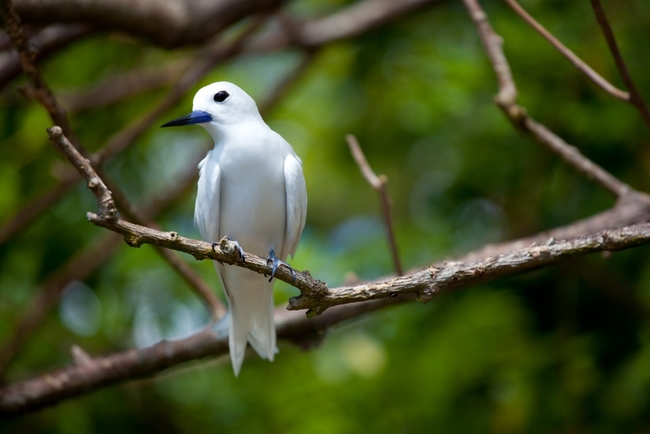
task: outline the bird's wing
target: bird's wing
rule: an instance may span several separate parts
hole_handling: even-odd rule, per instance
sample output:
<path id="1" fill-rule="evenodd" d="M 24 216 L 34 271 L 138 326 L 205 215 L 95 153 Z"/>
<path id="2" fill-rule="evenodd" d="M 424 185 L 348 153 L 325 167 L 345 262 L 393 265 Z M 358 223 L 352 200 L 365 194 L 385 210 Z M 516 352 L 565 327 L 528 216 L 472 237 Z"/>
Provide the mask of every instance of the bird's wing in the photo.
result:
<path id="1" fill-rule="evenodd" d="M 285 188 L 286 194 L 286 217 L 285 235 L 282 252 L 282 258 L 285 259 L 289 254 L 293 257 L 297 248 L 305 223 L 307 208 L 307 197 L 305 180 L 303 174 L 300 160 L 294 155 L 290 154 L 285 158 L 284 165 Z"/>
<path id="2" fill-rule="evenodd" d="M 214 158 L 210 158 L 210 152 L 198 165 L 199 173 L 198 188 L 195 207 L 195 222 L 204 240 L 215 242 L 219 242 L 219 216 L 220 196 L 221 188 L 220 184 L 221 178 L 221 170 Z"/>

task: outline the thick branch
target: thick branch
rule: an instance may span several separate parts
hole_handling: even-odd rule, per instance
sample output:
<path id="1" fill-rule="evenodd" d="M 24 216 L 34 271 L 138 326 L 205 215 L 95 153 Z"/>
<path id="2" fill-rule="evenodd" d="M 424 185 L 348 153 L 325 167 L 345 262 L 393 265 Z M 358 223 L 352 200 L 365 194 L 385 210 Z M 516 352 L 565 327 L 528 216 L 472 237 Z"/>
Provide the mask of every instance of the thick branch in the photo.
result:
<path id="1" fill-rule="evenodd" d="M 482 260 L 466 262 L 448 262 L 441 266 L 431 266 L 409 275 L 396 278 L 387 279 L 364 284 L 331 289 L 327 292 L 319 291 L 312 293 L 302 290 L 300 296 L 290 299 L 289 310 L 308 309 L 321 311 L 329 307 L 341 304 L 386 298 L 406 293 L 417 293 L 420 301 L 429 301 L 445 289 L 465 287 L 475 284 L 548 266 L 562 260 L 587 254 L 606 251 L 616 251 L 650 243 L 650 224 L 644 223 L 616 230 L 611 230 L 580 238 L 558 241 L 551 238 L 546 244 L 530 246 L 494 257 L 488 257 Z"/>
<path id="2" fill-rule="evenodd" d="M 550 239 L 569 239 L 579 237 L 583 237 L 609 229 L 617 229 L 650 221 L 650 199 L 647 194 L 633 193 L 622 197 L 614 207 L 593 216 L 563 226 L 540 232 L 536 234 L 518 239 L 485 246 L 476 251 L 472 252 L 457 260 L 462 261 L 476 260 L 490 256 L 495 256 L 536 244 L 543 243 Z"/>
<path id="3" fill-rule="evenodd" d="M 275 9 L 283 4 L 284 0 L 166 0 L 162 2 L 158 0 L 142 0 L 135 2 L 128 0 L 16 0 L 16 9 L 26 22 L 39 25 L 55 23 L 85 23 L 100 28 L 120 31 L 152 40 L 156 44 L 170 48 L 203 42 L 213 37 L 231 25 L 250 15 Z"/>
<path id="4" fill-rule="evenodd" d="M 83 358 L 83 363 L 75 364 L 62 369 L 44 374 L 36 378 L 13 384 L 0 389 L 0 415 L 16 414 L 35 410 L 68 398 L 79 396 L 109 385 L 136 378 L 148 376 L 188 361 L 206 357 L 226 354 L 228 350 L 227 338 L 217 340 L 212 332 L 206 329 L 188 338 L 175 341 L 162 341 L 150 347 L 138 350 L 131 350 L 103 357 Z M 309 346 L 318 341 L 328 327 L 354 317 L 409 300 L 407 297 L 337 307 L 314 319 L 308 319 L 296 312 L 276 311 L 276 329 L 279 338 L 291 340 L 305 346 Z"/>
<path id="5" fill-rule="evenodd" d="M 604 231 L 598 234 L 566 241 L 550 240 L 547 245 L 529 247 L 492 258 L 466 263 L 453 263 L 440 267 L 430 267 L 410 275 L 371 283 L 329 290 L 324 283 L 313 279 L 308 272 L 297 272 L 295 278 L 288 269 L 281 268 L 275 276 L 301 290 L 301 295 L 290 300 L 289 309 L 309 309 L 308 315 L 320 314 L 329 307 L 341 304 L 391 297 L 401 293 L 418 293 L 421 300 L 428 300 L 445 288 L 476 283 L 505 275 L 522 272 L 549 265 L 562 259 L 602 251 L 614 251 L 639 245 L 650 241 L 650 227 L 647 223 L 617 230 Z M 238 265 L 262 274 L 270 274 L 271 269 L 265 259 L 249 254 L 241 262 L 235 243 L 224 238 L 219 244 L 219 249 L 208 243 L 182 237 L 174 232 L 161 232 L 117 219 L 89 213 L 88 217 L 91 222 L 122 234 L 129 245 L 138 247 L 145 242 L 189 253 L 198 259 L 212 259 L 233 265 Z M 76 168 L 80 165 L 75 159 L 82 158 L 73 154 L 70 158 Z M 66 150 L 71 153 L 75 149 L 71 147 Z M 99 199 L 102 192 L 95 192 Z M 87 175 L 92 179 L 93 172 Z"/>
<path id="6" fill-rule="evenodd" d="M 448 272 L 448 267 L 432 267 L 410 275 L 364 285 L 329 290 L 324 283 L 313 279 L 308 272 L 296 273 L 295 277 L 282 267 L 276 275 L 280 279 L 300 289 L 301 295 L 290 300 L 290 309 L 309 309 L 308 316 L 321 314 L 329 307 L 341 304 L 390 297 L 401 292 L 416 292 L 422 300 L 428 300 L 443 288 L 467 282 L 473 283 L 511 273 L 521 272 L 551 264 L 563 258 L 606 250 L 618 250 L 647 242 L 646 235 L 650 238 L 650 232 L 645 224 L 645 232 L 631 232 L 628 228 L 561 242 L 519 250 L 499 256 L 496 260 L 491 258 L 467 264 L 465 270 L 462 266 Z M 99 216 L 88 212 L 88 219 L 96 225 L 102 226 L 122 234 L 129 245 L 138 247 L 144 242 L 189 253 L 199 260 L 209 258 L 222 262 L 239 265 L 262 274 L 269 274 L 271 270 L 263 258 L 248 254 L 242 262 L 234 243 L 224 238 L 217 249 L 215 245 L 185 238 L 174 232 L 162 232 L 117 219 L 100 212 Z M 84 165 L 83 159 L 72 146 L 61 146 L 73 165 L 88 182 L 98 177 L 89 164 Z M 111 195 L 106 189 L 91 189 L 97 197 L 101 208 L 105 195 Z M 54 139 L 61 138 L 60 130 L 55 127 L 49 130 Z"/>

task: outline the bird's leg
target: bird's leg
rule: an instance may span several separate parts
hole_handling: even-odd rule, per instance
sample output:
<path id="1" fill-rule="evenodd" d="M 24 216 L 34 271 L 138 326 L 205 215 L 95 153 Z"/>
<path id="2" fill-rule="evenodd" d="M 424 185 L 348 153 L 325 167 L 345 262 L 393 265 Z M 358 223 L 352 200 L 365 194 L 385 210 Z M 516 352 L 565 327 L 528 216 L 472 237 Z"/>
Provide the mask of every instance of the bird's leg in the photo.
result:
<path id="1" fill-rule="evenodd" d="M 293 281 L 297 280 L 295 272 L 291 266 L 285 262 L 279 259 L 275 254 L 274 249 L 269 250 L 269 258 L 267 258 L 267 266 L 272 266 L 272 271 L 269 283 L 273 278 L 279 266 L 280 265 L 284 265 L 290 270 L 292 277 Z"/>

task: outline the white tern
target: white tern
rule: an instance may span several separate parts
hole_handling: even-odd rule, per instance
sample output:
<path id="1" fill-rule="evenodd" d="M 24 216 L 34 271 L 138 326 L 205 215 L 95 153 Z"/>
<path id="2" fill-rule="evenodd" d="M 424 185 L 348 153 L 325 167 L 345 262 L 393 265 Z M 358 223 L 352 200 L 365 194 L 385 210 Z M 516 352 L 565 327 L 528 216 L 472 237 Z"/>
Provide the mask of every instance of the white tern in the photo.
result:
<path id="1" fill-rule="evenodd" d="M 202 237 L 207 241 L 216 242 L 225 236 L 237 241 L 243 250 L 269 259 L 273 264 L 273 273 L 288 255 L 294 256 L 305 222 L 307 207 L 306 185 L 302 171 L 302 162 L 289 143 L 267 125 L 262 118 L 255 102 L 245 91 L 230 82 L 216 82 L 200 89 L 195 95 L 191 114 L 166 123 L 162 127 L 198 124 L 203 126 L 214 140 L 214 147 L 199 164 L 199 176 L 194 218 Z M 231 361 L 235 375 L 239 374 L 248 341 L 260 357 L 272 361 L 277 350 L 274 320 L 273 283 L 264 276 L 240 267 L 214 263 L 224 288 L 229 305 L 229 344 Z"/>

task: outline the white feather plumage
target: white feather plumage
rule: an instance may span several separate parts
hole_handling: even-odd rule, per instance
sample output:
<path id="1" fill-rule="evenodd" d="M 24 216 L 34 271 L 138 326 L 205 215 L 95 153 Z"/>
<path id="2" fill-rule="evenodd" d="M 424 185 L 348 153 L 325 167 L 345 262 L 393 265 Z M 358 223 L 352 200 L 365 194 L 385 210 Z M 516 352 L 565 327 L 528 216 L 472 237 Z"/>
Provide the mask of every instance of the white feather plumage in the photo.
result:
<path id="1" fill-rule="evenodd" d="M 253 99 L 237 86 L 227 82 L 218 82 L 200 89 L 194 98 L 192 115 L 166 124 L 170 126 L 197 123 L 203 126 L 214 139 L 215 145 L 199 165 L 200 174 L 195 209 L 195 221 L 203 238 L 207 241 L 217 241 L 226 235 L 239 242 L 244 251 L 266 257 L 272 249 L 281 261 L 294 255 L 305 223 L 307 199 L 301 161 L 288 142 L 268 127 L 261 117 Z M 239 372 L 248 342 L 261 357 L 272 361 L 276 351 L 276 337 L 273 315 L 274 310 L 272 284 L 263 276 L 240 267 L 215 264 L 226 293 L 230 311 L 229 341 L 231 361 L 236 376 Z M 221 102 L 214 96 L 221 91 L 229 95 Z"/>

